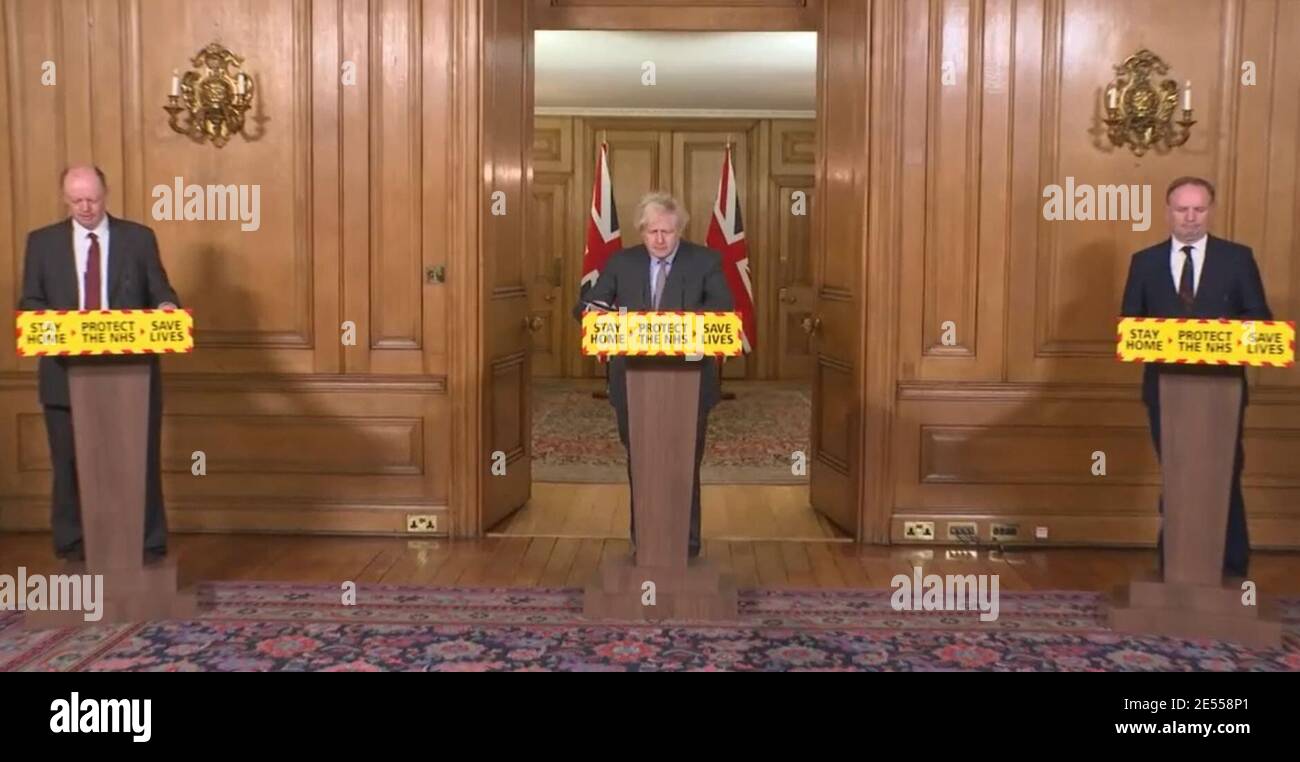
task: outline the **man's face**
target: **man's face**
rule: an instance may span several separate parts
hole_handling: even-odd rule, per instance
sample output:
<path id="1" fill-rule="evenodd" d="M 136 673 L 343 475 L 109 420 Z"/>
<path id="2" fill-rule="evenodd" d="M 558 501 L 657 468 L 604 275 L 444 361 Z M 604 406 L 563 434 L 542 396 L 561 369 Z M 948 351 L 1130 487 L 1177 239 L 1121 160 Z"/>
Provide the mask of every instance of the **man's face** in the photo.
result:
<path id="1" fill-rule="evenodd" d="M 658 207 L 648 207 L 646 220 L 641 232 L 643 241 L 652 256 L 661 259 L 665 258 L 675 250 L 680 234 L 677 227 L 677 216 Z"/>
<path id="2" fill-rule="evenodd" d="M 86 228 L 93 229 L 102 221 L 105 213 L 105 201 L 106 193 L 96 173 L 92 170 L 72 170 L 65 179 L 63 189 L 65 202 L 68 207 L 70 215 Z"/>
<path id="3" fill-rule="evenodd" d="M 1205 235 L 1209 226 L 1213 204 L 1206 189 L 1196 185 L 1185 185 L 1175 190 L 1170 196 L 1167 203 L 1167 220 L 1172 236 L 1179 241 L 1185 243 L 1195 242 Z"/>

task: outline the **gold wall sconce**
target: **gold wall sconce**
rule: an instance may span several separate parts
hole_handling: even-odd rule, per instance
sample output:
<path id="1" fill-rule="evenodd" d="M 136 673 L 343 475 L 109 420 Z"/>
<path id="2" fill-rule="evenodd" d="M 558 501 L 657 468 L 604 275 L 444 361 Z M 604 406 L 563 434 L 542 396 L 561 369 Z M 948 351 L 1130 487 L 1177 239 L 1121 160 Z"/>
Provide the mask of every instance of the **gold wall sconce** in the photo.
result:
<path id="1" fill-rule="evenodd" d="M 1152 80 L 1152 75 L 1167 75 L 1168 65 L 1150 50 L 1142 49 L 1114 68 L 1118 76 L 1105 89 L 1106 122 L 1110 142 L 1117 147 L 1127 146 L 1139 158 L 1149 150 L 1162 152 L 1184 144 L 1190 136 L 1190 129 L 1195 123 L 1191 106 L 1191 88 L 1189 80 L 1181 94 L 1183 115 L 1175 122 L 1173 118 L 1179 104 L 1179 90 L 1176 80 L 1166 78 L 1157 85 Z"/>
<path id="2" fill-rule="evenodd" d="M 212 43 L 200 51 L 191 61 L 191 66 L 204 68 L 200 71 L 190 70 L 181 75 L 174 71 L 167 105 L 163 107 L 170 115 L 169 124 L 176 132 L 186 135 L 199 143 L 210 141 L 218 148 L 222 148 L 232 136 L 243 131 L 245 113 L 252 104 L 255 90 L 253 79 L 242 70 L 243 59 L 217 43 Z"/>

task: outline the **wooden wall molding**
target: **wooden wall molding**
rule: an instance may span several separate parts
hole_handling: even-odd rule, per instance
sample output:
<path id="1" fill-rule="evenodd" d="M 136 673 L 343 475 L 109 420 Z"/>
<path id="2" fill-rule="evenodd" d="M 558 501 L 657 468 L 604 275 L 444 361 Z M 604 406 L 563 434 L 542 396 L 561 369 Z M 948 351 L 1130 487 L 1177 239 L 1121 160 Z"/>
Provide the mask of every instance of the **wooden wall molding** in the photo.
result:
<path id="1" fill-rule="evenodd" d="M 707 31 L 761 31 L 818 30 L 821 6 L 830 0 L 707 0 L 699 3 L 694 0 L 532 0 L 531 12 L 537 29 L 595 29 L 618 30 Z"/>
<path id="2" fill-rule="evenodd" d="M 451 50 L 447 69 L 441 73 L 449 93 L 449 123 L 453 126 L 444 170 L 451 180 L 447 217 L 449 271 L 461 274 L 448 293 L 448 378 L 450 394 L 451 467 L 448 488 L 452 537 L 473 537 L 481 532 L 484 467 L 486 436 L 482 407 L 484 363 L 481 327 L 487 303 L 480 297 L 486 277 L 480 249 L 479 215 L 483 197 L 480 140 L 482 115 L 479 108 L 482 25 L 478 1 L 452 0 L 440 23 L 447 29 L 444 35 L 436 24 L 425 31 Z"/>

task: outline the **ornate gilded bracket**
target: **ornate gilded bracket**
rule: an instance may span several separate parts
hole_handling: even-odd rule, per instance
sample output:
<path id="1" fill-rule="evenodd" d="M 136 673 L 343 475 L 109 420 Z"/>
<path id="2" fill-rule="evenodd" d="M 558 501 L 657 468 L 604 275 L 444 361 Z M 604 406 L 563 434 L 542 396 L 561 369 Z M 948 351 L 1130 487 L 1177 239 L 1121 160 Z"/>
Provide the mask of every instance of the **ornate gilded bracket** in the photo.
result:
<path id="1" fill-rule="evenodd" d="M 253 79 L 242 70 L 243 59 L 217 43 L 212 43 L 200 51 L 191 61 L 191 65 L 204 69 L 186 71 L 183 76 L 174 71 L 168 103 L 164 108 L 170 115 L 169 124 L 176 132 L 189 136 L 199 144 L 209 140 L 218 148 L 222 148 L 233 135 L 241 133 L 244 126 L 244 115 L 253 103 L 255 89 Z"/>
<path id="2" fill-rule="evenodd" d="M 1124 63 L 1114 68 L 1118 77 L 1106 87 L 1106 123 L 1110 142 L 1117 147 L 1127 146 L 1139 158 L 1149 150 L 1162 152 L 1184 144 L 1190 136 L 1190 129 L 1195 123 L 1192 110 L 1190 80 L 1182 92 L 1182 117 L 1174 122 L 1174 115 L 1179 103 L 1179 90 L 1176 80 L 1165 79 L 1157 84 L 1152 81 L 1152 75 L 1166 75 L 1169 67 L 1150 50 L 1144 49 L 1126 59 Z"/>

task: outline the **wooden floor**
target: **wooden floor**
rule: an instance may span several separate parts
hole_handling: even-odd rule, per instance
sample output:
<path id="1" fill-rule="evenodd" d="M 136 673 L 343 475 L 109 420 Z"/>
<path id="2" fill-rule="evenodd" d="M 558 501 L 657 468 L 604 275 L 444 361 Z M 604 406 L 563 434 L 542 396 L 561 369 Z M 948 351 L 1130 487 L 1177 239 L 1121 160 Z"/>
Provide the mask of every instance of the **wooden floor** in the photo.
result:
<path id="1" fill-rule="evenodd" d="M 492 538 L 468 541 L 250 535 L 172 535 L 172 554 L 180 564 L 182 586 L 202 581 L 252 580 L 447 586 L 577 587 L 587 583 L 603 558 L 628 553 L 627 540 L 559 538 Z M 913 566 L 921 566 L 926 574 L 999 574 L 999 590 L 1073 590 L 1110 591 L 1140 573 L 1154 569 L 1154 550 L 1038 549 L 1023 552 L 936 548 L 864 546 L 853 543 L 708 540 L 703 553 L 736 576 L 741 588 L 889 588 L 894 574 L 912 575 Z M 56 574 L 62 565 L 52 557 L 49 534 L 0 534 L 0 574 L 16 575 L 17 567 L 25 567 L 28 574 Z M 1264 595 L 1300 595 L 1300 553 L 1256 552 L 1252 556 L 1252 579 Z"/>
<path id="2" fill-rule="evenodd" d="M 701 485 L 701 534 L 704 539 L 733 540 L 831 540 L 848 541 L 852 539 L 811 508 L 808 485 Z M 532 498 L 529 503 L 489 532 L 489 536 L 575 538 L 626 538 L 629 534 L 629 487 L 625 484 L 537 483 L 532 484 Z"/>

